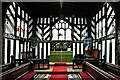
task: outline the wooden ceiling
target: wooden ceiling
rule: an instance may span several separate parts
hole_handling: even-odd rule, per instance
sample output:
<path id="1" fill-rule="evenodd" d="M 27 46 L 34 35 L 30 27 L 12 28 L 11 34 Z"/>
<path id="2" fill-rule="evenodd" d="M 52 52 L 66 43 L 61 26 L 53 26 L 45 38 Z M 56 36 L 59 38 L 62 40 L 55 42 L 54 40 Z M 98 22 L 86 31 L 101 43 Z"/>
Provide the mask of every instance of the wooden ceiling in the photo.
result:
<path id="1" fill-rule="evenodd" d="M 56 16 L 60 16 L 61 14 L 65 16 L 73 16 L 73 15 L 77 17 L 87 17 L 94 16 L 96 12 L 97 12 L 99 8 L 101 8 L 104 3 L 105 2 L 63 2 L 62 4 L 62 8 L 61 10 L 60 3 L 61 2 L 19 2 L 19 4 L 20 4 L 24 7 L 25 7 L 27 11 L 31 16 L 36 17 L 41 17 Z"/>

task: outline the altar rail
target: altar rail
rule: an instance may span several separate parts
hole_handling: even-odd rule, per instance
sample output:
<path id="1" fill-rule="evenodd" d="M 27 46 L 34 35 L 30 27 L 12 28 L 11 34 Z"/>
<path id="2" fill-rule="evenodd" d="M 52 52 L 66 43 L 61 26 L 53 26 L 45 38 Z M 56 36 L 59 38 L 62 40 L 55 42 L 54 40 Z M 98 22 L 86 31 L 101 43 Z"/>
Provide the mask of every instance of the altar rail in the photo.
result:
<path id="1" fill-rule="evenodd" d="M 91 77 L 97 80 L 119 80 L 119 79 L 108 73 L 104 71 L 93 65 L 88 62 L 85 61 L 83 64 L 83 72 L 86 72 L 91 75 Z"/>

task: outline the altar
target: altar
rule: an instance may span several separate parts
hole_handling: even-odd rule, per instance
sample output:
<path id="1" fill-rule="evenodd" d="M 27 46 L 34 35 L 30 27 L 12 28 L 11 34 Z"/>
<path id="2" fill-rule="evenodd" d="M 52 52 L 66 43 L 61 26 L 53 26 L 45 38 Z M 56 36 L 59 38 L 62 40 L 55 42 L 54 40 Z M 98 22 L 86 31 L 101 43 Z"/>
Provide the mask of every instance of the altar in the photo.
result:
<path id="1" fill-rule="evenodd" d="M 51 51 L 50 54 L 50 62 L 72 62 L 73 56 L 73 52 L 71 51 Z"/>

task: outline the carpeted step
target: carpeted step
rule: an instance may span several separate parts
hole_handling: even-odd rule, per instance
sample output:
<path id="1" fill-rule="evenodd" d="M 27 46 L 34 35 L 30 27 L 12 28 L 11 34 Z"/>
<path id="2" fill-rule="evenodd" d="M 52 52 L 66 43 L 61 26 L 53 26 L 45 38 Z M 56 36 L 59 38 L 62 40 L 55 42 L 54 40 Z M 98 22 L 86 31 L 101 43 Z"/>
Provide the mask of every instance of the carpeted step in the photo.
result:
<path id="1" fill-rule="evenodd" d="M 52 71 L 53 72 L 67 72 L 67 67 L 65 66 L 55 66 Z"/>
<path id="2" fill-rule="evenodd" d="M 57 62 L 53 65 L 56 66 L 66 66 L 66 63 L 64 62 Z"/>
<path id="3" fill-rule="evenodd" d="M 61 64 L 61 62 L 57 62 L 56 64 L 55 62 L 52 72 L 59 72 L 57 73 L 63 72 L 67 72 L 67 70 L 66 63 L 62 62 Z M 68 75 L 66 74 L 51 74 L 50 80 L 68 80 Z"/>
<path id="4" fill-rule="evenodd" d="M 68 80 L 68 75 L 66 74 L 52 74 L 50 78 L 50 80 Z"/>

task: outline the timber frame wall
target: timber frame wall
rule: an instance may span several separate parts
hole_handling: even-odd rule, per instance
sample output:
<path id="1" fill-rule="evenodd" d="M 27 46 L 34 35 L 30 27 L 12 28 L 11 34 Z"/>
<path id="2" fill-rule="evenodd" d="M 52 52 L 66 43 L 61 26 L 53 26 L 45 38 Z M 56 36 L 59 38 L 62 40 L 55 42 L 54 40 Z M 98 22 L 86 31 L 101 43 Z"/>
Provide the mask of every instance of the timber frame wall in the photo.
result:
<path id="1" fill-rule="evenodd" d="M 41 17 L 37 18 L 33 17 L 28 14 L 30 12 L 26 12 L 26 9 L 17 3 L 15 2 L 12 3 L 9 3 L 6 8 L 3 9 L 3 13 L 2 15 L 4 16 L 2 22 L 2 32 L 4 36 L 3 35 L 2 59 L 2 64 L 11 62 L 10 61 L 10 56 L 13 55 L 15 56 L 15 59 L 21 59 L 21 52 L 26 52 L 26 51 L 30 52 L 30 51 L 34 53 L 34 56 L 38 56 L 37 57 L 42 59 L 47 57 L 49 55 L 50 49 L 50 45 L 52 41 L 52 35 L 53 25 L 55 28 L 55 24 L 60 24 L 64 25 L 68 24 L 69 27 L 71 27 L 71 41 L 73 44 L 72 50 L 74 55 L 79 54 L 83 54 L 83 35 L 94 38 L 93 39 L 93 49 L 96 48 L 100 50 L 101 54 L 100 58 L 102 59 L 104 58 L 107 62 L 120 65 L 120 51 L 119 47 L 120 41 L 119 42 L 120 33 L 119 35 L 120 27 L 119 29 L 120 23 L 119 25 L 120 21 L 120 8 L 113 3 L 108 3 L 104 4 L 101 8 L 98 9 L 98 13 L 95 14 L 95 16 L 83 18 L 81 17 L 76 17 L 73 15 L 70 17 L 64 17 L 62 20 L 65 22 L 60 22 L 59 18 L 57 17 L 52 16 L 48 17 Z M 30 48 L 31 44 L 29 40 L 30 40 L 32 36 L 36 36 L 40 41 L 37 46 L 36 48 Z M 109 41 L 109 48 L 112 49 L 110 46 L 112 46 L 112 39 L 115 39 L 115 52 L 114 54 L 110 53 L 108 55 L 107 49 L 108 39 Z M 115 28 L 112 33 L 113 34 L 108 34 L 108 32 L 112 25 Z M 10 24 L 8 25 L 12 27 L 8 32 L 10 33 L 6 33 L 7 25 L 5 24 Z M 105 32 L 103 32 L 102 28 L 97 28 L 101 26 L 99 24 L 103 25 L 100 27 L 105 27 Z M 59 29 L 64 29 L 64 31 L 67 31 L 63 28 L 59 28 L 58 31 L 59 33 Z M 19 33 L 15 31 L 19 29 Z M 116 58 L 112 58 L 112 55 L 116 56 L 114 57 Z M 11 51 L 10 47 L 14 47 L 13 48 Z M 110 59 L 111 58 L 115 61 L 111 61 Z M 7 12 L 7 10 L 9 12 L 9 16 Z M 18 45 L 19 43 L 19 48 L 17 47 Z M 11 31 L 13 31 L 12 33 L 11 35 Z M 100 31 L 102 31 L 102 35 L 101 33 Z M 104 48 L 102 47 L 104 44 Z M 105 50 L 105 52 L 102 51 Z M 110 13 L 109 11 L 110 8 Z M 13 44 L 12 46 L 10 45 Z M 18 52 L 16 51 L 19 50 Z"/>

